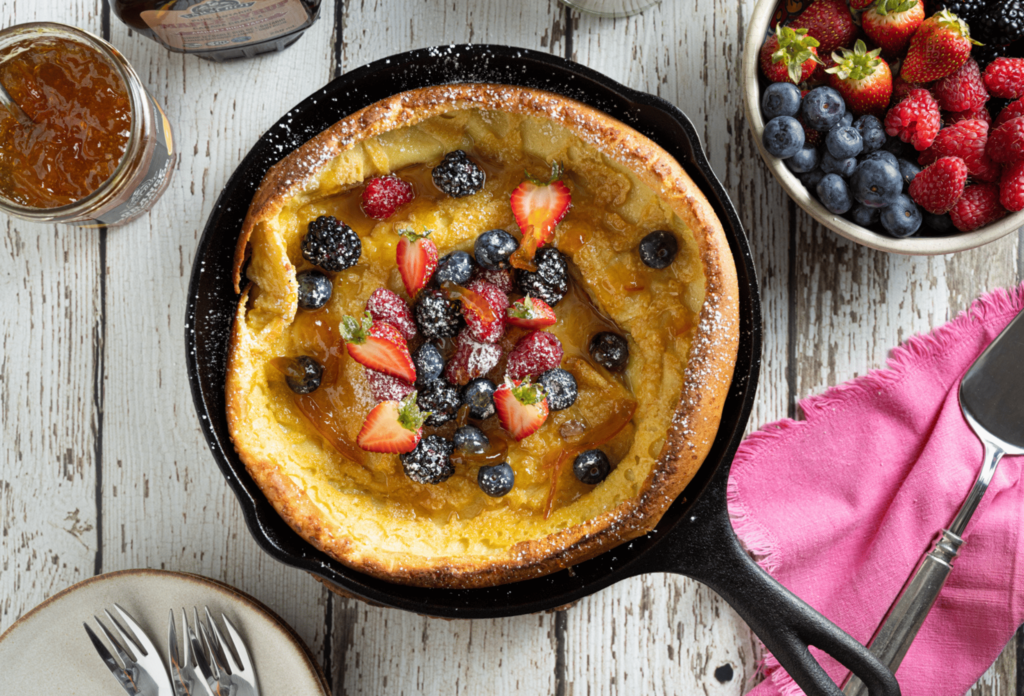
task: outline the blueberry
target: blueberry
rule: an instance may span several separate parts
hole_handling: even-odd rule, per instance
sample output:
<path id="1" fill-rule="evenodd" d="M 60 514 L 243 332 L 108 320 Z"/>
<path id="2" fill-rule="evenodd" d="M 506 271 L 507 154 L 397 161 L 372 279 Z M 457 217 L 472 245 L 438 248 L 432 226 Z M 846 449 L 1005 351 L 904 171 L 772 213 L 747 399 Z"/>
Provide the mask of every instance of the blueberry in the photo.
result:
<path id="1" fill-rule="evenodd" d="M 930 236 L 944 236 L 958 232 L 948 214 L 937 215 L 923 210 L 923 219 L 921 229 L 922 234 L 926 234 Z"/>
<path id="2" fill-rule="evenodd" d="M 607 477 L 611 470 L 610 463 L 606 454 L 597 448 L 580 453 L 574 460 L 573 469 L 575 476 L 583 483 L 591 485 L 599 483 Z"/>
<path id="3" fill-rule="evenodd" d="M 664 269 L 672 263 L 678 251 L 678 241 L 673 233 L 666 231 L 656 231 L 648 234 L 641 241 L 638 249 L 640 258 L 644 264 L 651 268 L 658 269 Z"/>
<path id="4" fill-rule="evenodd" d="M 861 159 L 862 162 L 876 160 L 886 161 L 898 168 L 898 158 L 893 154 L 885 150 L 877 150 L 865 155 Z"/>
<path id="5" fill-rule="evenodd" d="M 889 206 L 882 210 L 880 220 L 883 228 L 891 235 L 898 238 L 908 237 L 916 233 L 922 224 L 922 213 L 914 201 L 908 196 L 900 194 Z"/>
<path id="6" fill-rule="evenodd" d="M 625 338 L 615 333 L 609 332 L 601 332 L 594 335 L 589 344 L 589 352 L 596 362 L 612 372 L 622 372 L 627 365 L 629 354 L 628 344 Z"/>
<path id="7" fill-rule="evenodd" d="M 876 116 L 870 115 L 864 115 L 854 121 L 853 125 L 861 134 L 863 145 L 862 153 L 869 153 L 877 150 L 885 144 L 886 140 L 886 135 L 882 123 Z"/>
<path id="8" fill-rule="evenodd" d="M 456 430 L 453 436 L 453 441 L 455 448 L 469 453 L 480 454 L 486 452 L 490 445 L 489 439 L 483 431 L 476 427 L 471 425 L 466 425 Z"/>
<path id="9" fill-rule="evenodd" d="M 851 178 L 851 189 L 853 196 L 858 202 L 871 207 L 886 207 L 902 192 L 903 180 L 897 165 L 880 158 L 876 159 L 866 159 L 859 165 Z"/>
<path id="10" fill-rule="evenodd" d="M 793 156 L 803 148 L 805 139 L 804 131 L 799 121 L 789 116 L 779 116 L 766 123 L 763 133 L 763 146 L 769 154 L 783 159 Z"/>
<path id="11" fill-rule="evenodd" d="M 295 394 L 308 394 L 317 390 L 320 386 L 323 372 L 323 366 L 313 358 L 303 355 L 293 359 L 285 370 L 286 383 Z"/>
<path id="12" fill-rule="evenodd" d="M 513 468 L 506 462 L 491 466 L 482 466 L 478 472 L 478 484 L 481 490 L 490 497 L 501 497 L 507 494 L 513 488 L 515 477 Z"/>
<path id="13" fill-rule="evenodd" d="M 300 308 L 307 310 L 314 310 L 322 308 L 331 298 L 333 290 L 332 281 L 320 271 L 311 269 L 297 273 L 296 278 L 298 286 L 298 304 Z"/>
<path id="14" fill-rule="evenodd" d="M 812 90 L 804 97 L 801 108 L 801 112 L 808 126 L 819 131 L 827 131 L 839 123 L 846 112 L 845 102 L 838 92 L 830 87 L 822 86 Z"/>
<path id="15" fill-rule="evenodd" d="M 533 261 L 537 268 L 536 272 L 519 269 L 515 270 L 515 279 L 517 287 L 522 294 L 540 298 L 553 308 L 565 295 L 568 291 L 569 285 L 569 277 L 568 266 L 565 256 L 555 248 L 546 246 L 538 250 L 535 255 Z"/>
<path id="16" fill-rule="evenodd" d="M 918 173 L 920 173 L 921 168 L 915 163 L 905 159 L 898 159 L 898 166 L 903 182 L 903 191 L 905 192 Z"/>
<path id="17" fill-rule="evenodd" d="M 444 362 L 443 357 L 440 351 L 434 344 L 428 342 L 423 344 L 412 354 L 412 358 L 416 371 L 416 382 L 418 385 L 427 383 L 439 378 L 444 366 Z"/>
<path id="18" fill-rule="evenodd" d="M 563 410 L 573 405 L 578 398 L 578 390 L 576 380 L 570 372 L 560 368 L 553 368 L 540 375 L 538 382 L 544 387 L 548 402 L 549 410 L 554 411 Z"/>
<path id="19" fill-rule="evenodd" d="M 837 159 L 844 159 L 858 156 L 863 151 L 863 141 L 860 132 L 851 126 L 839 126 L 829 131 L 825 139 L 825 144 L 829 153 Z"/>
<path id="20" fill-rule="evenodd" d="M 854 117 L 851 111 L 846 111 L 843 116 L 840 120 L 840 126 L 849 126 L 853 125 Z"/>
<path id="21" fill-rule="evenodd" d="M 859 204 L 854 207 L 850 213 L 850 219 L 856 224 L 866 228 L 876 223 L 879 219 L 880 209 Z"/>
<path id="22" fill-rule="evenodd" d="M 793 172 L 798 174 L 810 172 L 819 166 L 820 159 L 818 150 L 814 146 L 807 145 L 794 155 L 784 161 L 785 165 Z M 773 83 L 776 84 L 785 84 L 783 83 Z"/>
<path id="23" fill-rule="evenodd" d="M 446 480 L 454 474 L 454 467 L 451 463 L 450 457 L 454 450 L 454 445 L 448 440 L 438 435 L 431 434 L 423 438 L 412 452 L 400 455 L 400 459 L 407 476 L 415 482 L 426 484 L 437 484 Z"/>
<path id="24" fill-rule="evenodd" d="M 826 208 L 831 212 L 838 215 L 844 214 L 849 211 L 852 206 L 852 200 L 845 181 L 842 177 L 837 174 L 832 173 L 825 176 L 818 184 L 816 188 L 817 197 Z"/>
<path id="25" fill-rule="evenodd" d="M 462 389 L 462 400 L 468 407 L 468 414 L 470 418 L 482 420 L 495 416 L 494 394 L 497 386 L 487 378 L 479 377 L 468 382 Z"/>
<path id="26" fill-rule="evenodd" d="M 472 275 L 476 264 L 469 253 L 462 251 L 453 251 L 440 259 L 434 276 L 438 284 L 447 282 L 462 286 L 468 283 Z"/>
<path id="27" fill-rule="evenodd" d="M 799 176 L 801 181 L 808 190 L 813 191 L 824 176 L 826 175 L 820 168 L 818 168 Z"/>
<path id="28" fill-rule="evenodd" d="M 427 291 L 421 293 L 415 304 L 414 311 L 415 322 L 421 333 L 429 340 L 456 336 L 464 323 L 460 302 L 450 300 L 439 290 Z"/>
<path id="29" fill-rule="evenodd" d="M 307 231 L 301 242 L 302 257 L 309 262 L 327 271 L 336 272 L 344 270 L 354 265 L 358 260 L 362 252 L 360 239 L 350 227 L 330 216 L 321 216 L 308 224 Z"/>
<path id="30" fill-rule="evenodd" d="M 424 411 L 431 411 L 431 415 L 424 421 L 426 425 L 434 427 L 441 425 L 453 419 L 462 403 L 458 387 L 449 383 L 444 379 L 435 379 L 420 386 L 417 395 L 417 406 Z"/>
<path id="31" fill-rule="evenodd" d="M 492 229 L 481 234 L 475 241 L 474 254 L 476 262 L 484 268 L 489 270 L 510 268 L 509 257 L 518 249 L 519 244 L 511 234 L 502 229 Z"/>
<path id="32" fill-rule="evenodd" d="M 780 115 L 794 116 L 798 113 L 802 99 L 800 89 L 794 84 L 787 82 L 771 83 L 765 90 L 761 102 L 763 118 L 768 121 Z"/>
<path id="33" fill-rule="evenodd" d="M 827 150 L 822 156 L 821 167 L 822 171 L 827 174 L 837 174 L 844 178 L 849 178 L 855 171 L 858 163 L 856 157 L 851 157 L 843 159 L 834 158 Z"/>
<path id="34" fill-rule="evenodd" d="M 432 171 L 432 178 L 435 185 L 439 189 L 453 198 L 458 198 L 476 193 L 483 188 L 485 181 L 485 173 L 460 149 L 447 154 L 442 161 Z"/>

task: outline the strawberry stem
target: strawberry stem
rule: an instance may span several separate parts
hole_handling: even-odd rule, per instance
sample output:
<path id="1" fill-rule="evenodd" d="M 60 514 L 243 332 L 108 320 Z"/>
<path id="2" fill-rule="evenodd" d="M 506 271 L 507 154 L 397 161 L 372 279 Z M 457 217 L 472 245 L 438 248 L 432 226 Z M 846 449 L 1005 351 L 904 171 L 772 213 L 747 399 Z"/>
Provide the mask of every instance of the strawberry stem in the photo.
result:
<path id="1" fill-rule="evenodd" d="M 373 321 L 372 317 L 368 311 L 364 315 L 361 322 L 352 316 L 347 315 L 343 316 L 339 331 L 346 342 L 358 344 L 364 343 L 369 336 Z"/>
<path id="2" fill-rule="evenodd" d="M 546 186 L 550 185 L 559 179 L 564 170 L 563 164 L 559 162 L 551 163 L 551 168 L 550 177 L 546 180 L 541 179 L 530 174 L 529 170 L 524 170 L 526 178 L 532 183 L 538 186 Z"/>
<path id="3" fill-rule="evenodd" d="M 772 63 L 785 63 L 790 78 L 795 85 L 800 83 L 804 64 L 810 59 L 822 65 L 823 61 L 810 49 L 820 46 L 818 40 L 809 35 L 806 28 L 795 29 L 791 27 L 776 24 L 776 34 L 779 47 L 772 55 Z"/>
<path id="4" fill-rule="evenodd" d="M 427 417 L 431 415 L 433 411 L 424 411 L 419 409 L 417 401 L 417 392 L 413 391 L 402 400 L 399 404 L 398 421 L 401 426 L 409 431 L 416 432 L 422 427 Z"/>
<path id="5" fill-rule="evenodd" d="M 420 234 L 408 229 L 400 229 L 397 231 L 399 235 L 409 240 L 409 242 L 414 243 L 419 240 L 427 237 L 432 234 L 432 230 L 424 228 L 424 232 Z"/>
<path id="6" fill-rule="evenodd" d="M 857 39 L 854 49 L 843 48 L 838 52 L 834 52 L 832 56 L 836 64 L 832 67 L 826 69 L 826 73 L 837 75 L 840 79 L 845 80 L 849 79 L 857 81 L 864 79 L 873 75 L 876 69 L 883 61 L 879 57 L 881 47 L 868 52 L 864 40 Z"/>

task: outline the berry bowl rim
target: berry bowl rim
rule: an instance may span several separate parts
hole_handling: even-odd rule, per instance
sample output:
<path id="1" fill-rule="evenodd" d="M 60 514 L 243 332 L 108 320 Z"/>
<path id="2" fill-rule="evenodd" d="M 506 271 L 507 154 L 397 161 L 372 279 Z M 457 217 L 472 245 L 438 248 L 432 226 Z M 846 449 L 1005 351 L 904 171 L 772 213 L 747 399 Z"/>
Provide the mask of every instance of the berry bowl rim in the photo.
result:
<path id="1" fill-rule="evenodd" d="M 786 0 L 758 0 L 748 24 L 741 66 L 743 83 L 745 115 L 760 156 L 776 180 L 795 203 L 817 221 L 840 236 L 875 250 L 907 255 L 940 255 L 964 251 L 985 245 L 1003 237 L 1024 225 L 1024 210 L 1012 213 L 994 223 L 970 232 L 960 232 L 946 236 L 897 238 L 884 235 L 858 225 L 826 209 L 785 165 L 782 160 L 771 155 L 763 148 L 762 137 L 765 124 L 760 109 L 762 86 L 758 63 L 759 52 L 777 7 Z"/>

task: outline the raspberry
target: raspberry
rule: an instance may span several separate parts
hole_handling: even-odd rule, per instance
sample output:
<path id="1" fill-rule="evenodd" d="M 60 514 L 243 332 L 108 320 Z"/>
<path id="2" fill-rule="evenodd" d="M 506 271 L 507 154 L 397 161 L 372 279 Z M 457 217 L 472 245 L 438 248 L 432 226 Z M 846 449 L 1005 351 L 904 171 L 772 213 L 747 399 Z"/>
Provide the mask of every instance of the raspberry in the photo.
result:
<path id="1" fill-rule="evenodd" d="M 999 113 L 994 122 L 992 128 L 998 127 L 1009 120 L 1020 116 L 1024 116 L 1024 99 L 1018 99 L 1007 104 Z"/>
<path id="2" fill-rule="evenodd" d="M 909 142 L 918 150 L 924 150 L 931 145 L 941 126 L 941 119 L 938 103 L 926 89 L 914 89 L 906 99 L 889 110 L 884 122 L 887 135 L 898 136 L 905 142 Z"/>
<path id="3" fill-rule="evenodd" d="M 1024 161 L 1020 161 L 1005 168 L 1000 183 L 1000 201 L 1003 207 L 1009 211 L 1014 212 L 1024 209 Z"/>
<path id="4" fill-rule="evenodd" d="M 474 341 L 468 334 L 468 330 L 463 330 L 456 339 L 456 348 L 454 353 L 445 368 L 445 378 L 453 384 L 463 385 L 471 380 L 485 375 L 497 365 L 502 355 L 501 345 Z"/>
<path id="5" fill-rule="evenodd" d="M 986 183 L 969 185 L 963 194 L 950 211 L 950 216 L 956 228 L 963 232 L 969 232 L 996 221 L 1005 216 L 1007 212 L 1000 203 L 1000 190 L 996 184 Z"/>
<path id="6" fill-rule="evenodd" d="M 466 321 L 466 330 L 470 338 L 480 343 L 497 343 L 505 333 L 505 317 L 509 302 L 508 296 L 496 286 L 482 280 L 476 280 L 469 283 L 466 288 L 484 299 L 494 316 L 494 321 L 485 322 L 467 302 L 463 302 L 462 307 L 463 315 Z"/>
<path id="7" fill-rule="evenodd" d="M 411 310 L 402 298 L 387 288 L 381 287 L 374 291 L 368 299 L 365 308 L 374 320 L 386 322 L 398 329 L 406 341 L 412 341 L 417 335 L 416 324 Z"/>
<path id="8" fill-rule="evenodd" d="M 366 368 L 365 373 L 371 394 L 376 402 L 391 401 L 400 401 L 413 392 L 413 386 L 396 377 L 374 370 Z"/>
<path id="9" fill-rule="evenodd" d="M 506 369 L 506 375 L 515 381 L 528 376 L 537 376 L 551 369 L 557 368 L 560 364 L 563 354 L 562 346 L 557 337 L 550 333 L 542 331 L 534 331 L 521 338 L 509 354 Z"/>
<path id="10" fill-rule="evenodd" d="M 514 289 L 514 284 L 511 271 L 498 269 L 492 270 L 484 270 L 479 274 L 479 279 L 491 284 L 495 286 L 507 295 L 512 293 Z"/>
<path id="11" fill-rule="evenodd" d="M 1003 57 L 995 60 L 986 68 L 983 77 L 984 82 L 990 94 L 997 97 L 1012 99 L 1016 99 L 1024 96 L 1024 58 L 1013 58 Z"/>
<path id="12" fill-rule="evenodd" d="M 390 217 L 403 205 L 411 201 L 414 197 L 412 185 L 394 175 L 371 178 L 367 183 L 362 194 L 362 208 L 365 214 L 374 219 L 383 220 Z"/>
<path id="13" fill-rule="evenodd" d="M 913 200 L 931 213 L 940 214 L 948 212 L 964 192 L 968 170 L 963 160 L 957 157 L 941 157 L 918 174 L 909 186 L 909 194 Z"/>
<path id="14" fill-rule="evenodd" d="M 992 118 L 988 110 L 984 105 L 979 107 L 963 111 L 946 113 L 944 121 L 947 126 L 966 120 L 982 120 L 990 124 L 992 123 Z"/>
<path id="15" fill-rule="evenodd" d="M 977 63 L 969 58 L 961 67 L 951 74 L 941 79 L 934 85 L 933 90 L 942 110 L 955 112 L 971 110 L 983 106 L 989 97 Z"/>
<path id="16" fill-rule="evenodd" d="M 999 176 L 999 167 L 986 155 L 986 146 L 988 138 L 988 124 L 982 120 L 968 120 L 940 130 L 928 152 L 934 153 L 934 158 L 951 156 L 961 158 L 967 166 L 967 170 L 974 178 L 984 181 L 996 181 Z"/>
<path id="17" fill-rule="evenodd" d="M 1024 158 L 1024 116 L 1008 119 L 989 134 L 988 144 L 986 149 L 987 153 L 992 160 L 998 162 L 1012 163 Z"/>
<path id="18" fill-rule="evenodd" d="M 924 89 L 920 84 L 914 83 L 910 83 L 898 76 L 893 79 L 893 90 L 891 104 L 895 105 L 898 104 L 907 98 L 914 89 Z"/>

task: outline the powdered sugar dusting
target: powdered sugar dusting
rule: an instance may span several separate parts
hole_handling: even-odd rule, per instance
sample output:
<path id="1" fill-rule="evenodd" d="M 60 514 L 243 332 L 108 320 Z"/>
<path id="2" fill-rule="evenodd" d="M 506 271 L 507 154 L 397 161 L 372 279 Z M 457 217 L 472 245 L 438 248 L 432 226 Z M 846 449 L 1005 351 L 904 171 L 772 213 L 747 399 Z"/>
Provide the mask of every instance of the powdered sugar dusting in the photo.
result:
<path id="1" fill-rule="evenodd" d="M 445 370 L 445 376 L 448 381 L 454 384 L 464 384 L 470 380 L 483 376 L 496 366 L 502 356 L 502 350 L 500 344 L 480 343 L 472 339 L 466 330 L 462 330 L 456 340 L 456 349 Z"/>
<path id="2" fill-rule="evenodd" d="M 365 368 L 366 379 L 373 399 L 378 403 L 386 401 L 400 401 L 410 394 L 414 390 L 413 386 L 396 377 L 371 369 Z"/>

